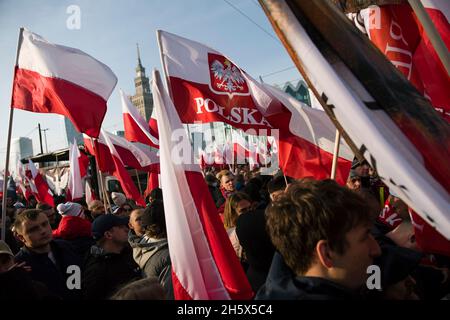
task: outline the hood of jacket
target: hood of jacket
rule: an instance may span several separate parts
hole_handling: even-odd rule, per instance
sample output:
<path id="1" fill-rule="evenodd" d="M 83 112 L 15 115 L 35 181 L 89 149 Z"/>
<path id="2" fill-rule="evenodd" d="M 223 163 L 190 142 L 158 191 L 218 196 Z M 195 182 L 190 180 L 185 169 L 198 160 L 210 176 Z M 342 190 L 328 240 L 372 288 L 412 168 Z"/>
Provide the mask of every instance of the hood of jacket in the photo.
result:
<path id="1" fill-rule="evenodd" d="M 141 269 L 143 269 L 148 260 L 157 252 L 163 249 L 168 248 L 168 243 L 167 238 L 157 239 L 151 238 L 145 235 L 140 237 L 130 232 L 129 237 L 129 242 L 131 247 L 133 251 L 133 257 L 135 261 Z"/>

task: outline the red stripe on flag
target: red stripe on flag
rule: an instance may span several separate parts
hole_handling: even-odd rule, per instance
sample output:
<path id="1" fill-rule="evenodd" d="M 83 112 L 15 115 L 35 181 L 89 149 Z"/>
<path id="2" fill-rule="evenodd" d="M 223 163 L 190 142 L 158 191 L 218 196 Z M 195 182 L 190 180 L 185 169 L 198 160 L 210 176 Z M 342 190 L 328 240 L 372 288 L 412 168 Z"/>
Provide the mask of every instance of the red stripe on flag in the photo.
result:
<path id="1" fill-rule="evenodd" d="M 153 143 L 148 137 L 141 129 L 131 115 L 127 113 L 123 113 L 123 117 L 125 134 L 125 138 L 129 141 L 134 142 L 138 142 L 157 148 L 159 148 L 159 146 Z M 148 127 L 149 132 L 150 131 L 150 127 Z"/>
<path id="2" fill-rule="evenodd" d="M 101 124 L 106 113 L 106 102 L 103 98 L 88 90 L 80 86 L 65 80 L 56 78 L 45 77 L 36 72 L 20 69 L 16 67 L 13 88 L 12 106 L 15 108 L 38 113 L 54 113 L 62 115 L 70 119 L 78 131 L 85 133 L 93 137 L 98 137 L 100 130 Z"/>
<path id="3" fill-rule="evenodd" d="M 208 193 L 208 189 L 203 177 L 200 172 L 185 171 L 185 174 L 200 220 L 212 254 L 222 279 L 224 285 L 233 300 L 247 300 L 253 298 L 253 293 L 246 276 L 238 259 L 223 225 L 217 212 L 217 209 Z"/>

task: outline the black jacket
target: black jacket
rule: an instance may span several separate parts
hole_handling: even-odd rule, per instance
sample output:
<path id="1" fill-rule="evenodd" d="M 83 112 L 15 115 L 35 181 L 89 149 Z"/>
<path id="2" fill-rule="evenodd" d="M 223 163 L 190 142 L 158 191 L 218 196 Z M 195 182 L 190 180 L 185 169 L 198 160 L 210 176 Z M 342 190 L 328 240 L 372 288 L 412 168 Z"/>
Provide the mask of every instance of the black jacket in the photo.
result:
<path id="1" fill-rule="evenodd" d="M 122 286 L 130 282 L 141 278 L 141 273 L 138 266 L 134 261 L 132 257 L 131 249 L 127 246 L 120 254 L 114 253 L 108 253 L 98 246 L 92 246 L 89 254 L 86 258 L 82 280 L 82 286 L 83 298 L 89 300 L 99 300 L 108 299 Z"/>
<path id="2" fill-rule="evenodd" d="M 257 300 L 358 300 L 362 298 L 359 295 L 338 284 L 324 278 L 312 277 L 296 277 L 286 264 L 284 263 L 283 259 L 279 253 L 275 253 L 271 267 L 266 282 L 258 292 L 255 298 Z"/>
<path id="3" fill-rule="evenodd" d="M 76 289 L 69 290 L 66 282 L 68 277 L 73 275 L 75 273 L 68 273 L 68 267 L 74 265 L 81 267 L 81 258 L 75 254 L 71 246 L 67 241 L 61 240 L 53 240 L 50 244 L 53 255 L 56 261 L 56 266 L 52 261 L 47 253 L 39 254 L 33 252 L 23 246 L 15 257 L 16 262 L 26 262 L 26 265 L 30 266 L 32 270 L 30 273 L 32 279 L 46 285 L 51 294 L 67 300 L 81 299 L 80 290 Z"/>

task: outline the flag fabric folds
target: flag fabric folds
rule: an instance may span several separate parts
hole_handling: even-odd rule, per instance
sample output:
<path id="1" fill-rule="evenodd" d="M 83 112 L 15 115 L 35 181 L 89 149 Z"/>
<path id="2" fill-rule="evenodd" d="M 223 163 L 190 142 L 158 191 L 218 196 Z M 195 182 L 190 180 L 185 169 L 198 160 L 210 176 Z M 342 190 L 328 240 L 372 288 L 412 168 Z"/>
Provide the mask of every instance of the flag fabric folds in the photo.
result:
<path id="1" fill-rule="evenodd" d="M 31 174 L 30 181 L 29 179 L 31 190 L 39 202 L 43 202 L 53 207 L 55 206 L 53 196 L 53 194 L 44 178 L 42 176 L 38 171 L 33 162 L 29 159 L 29 169 Z"/>
<path id="2" fill-rule="evenodd" d="M 113 175 L 118 178 L 118 179 L 127 198 L 132 199 L 138 204 L 145 207 L 145 202 L 134 183 L 126 169 L 122 160 L 114 145 L 112 140 L 109 135 L 102 130 L 100 134 L 100 140 L 104 141 L 109 150 L 109 156 L 111 157 L 114 168 L 112 172 Z"/>
<path id="3" fill-rule="evenodd" d="M 450 156 L 450 129 L 447 123 L 433 111 L 430 105 L 378 50 L 374 50 L 368 39 L 362 34 L 356 31 L 349 20 L 330 2 L 318 2 L 284 1 L 263 0 L 262 4 L 274 27 L 278 31 L 294 61 L 328 107 L 355 145 L 378 173 L 381 179 L 427 222 L 446 237 L 450 239 L 450 168 L 447 163 Z"/>
<path id="4" fill-rule="evenodd" d="M 101 125 L 106 112 L 106 103 L 117 82 L 117 78 L 109 67 L 85 53 L 77 49 L 51 43 L 36 34 L 24 29 L 21 33 L 20 45 L 18 49 L 18 63 L 15 69 L 12 99 L 12 107 L 28 111 L 42 113 L 54 113 L 62 115 L 70 119 L 79 132 L 83 132 L 93 137 L 98 137 Z"/>
<path id="5" fill-rule="evenodd" d="M 180 146 L 172 140 L 172 132 L 182 132 L 181 140 L 188 143 L 188 138 L 183 128 L 179 117 L 172 102 L 164 90 L 158 73 L 154 71 L 152 82 L 152 89 L 157 118 L 159 123 L 161 183 L 165 208 L 167 232 L 172 268 L 172 275 L 175 298 L 179 299 L 250 299 L 253 294 L 251 288 L 229 240 L 212 199 L 208 192 L 208 188 L 200 170 L 199 165 L 189 161 L 194 159 L 187 159 L 188 163 L 178 161 L 173 156 Z"/>
<path id="6" fill-rule="evenodd" d="M 146 123 L 144 118 L 141 116 L 136 108 L 132 103 L 129 97 L 121 89 L 120 91 L 121 97 L 123 118 L 124 124 L 125 137 L 128 141 L 133 142 L 139 142 L 151 146 L 155 148 L 159 148 L 158 137 L 153 135 L 156 124 L 153 124 L 153 128 L 154 129 L 150 130 L 150 124 Z"/>
<path id="7" fill-rule="evenodd" d="M 179 116 L 183 123 L 222 121 L 242 130 L 253 130 L 253 134 L 262 135 L 274 135 L 274 128 L 278 130 L 280 166 L 284 173 L 295 178 L 310 176 L 320 179 L 330 177 L 333 154 L 333 147 L 326 144 L 320 144 L 316 131 L 316 126 L 331 126 L 325 132 L 335 131 L 334 127 L 330 121 L 326 120 L 318 123 L 313 122 L 317 117 L 307 118 L 308 113 L 298 109 L 299 103 L 292 105 L 292 100 L 286 98 L 281 102 L 275 89 L 270 89 L 254 80 L 228 58 L 221 53 L 200 43 L 163 31 L 158 31 L 158 38 L 163 62 L 170 84 L 170 91 Z M 337 177 L 337 181 L 342 184 L 346 182 L 352 158 L 351 152 L 343 152 L 340 156 Z M 341 149 L 349 151 L 343 142 Z M 334 135 L 327 140 L 334 141 Z"/>
<path id="8" fill-rule="evenodd" d="M 361 11 L 365 29 L 370 39 L 414 86 L 419 92 L 430 100 L 435 109 L 446 121 L 450 122 L 450 98 L 448 91 L 450 84 L 450 77 L 438 56 L 427 34 L 408 3 L 377 6 L 371 6 Z M 423 5 L 448 49 L 450 49 L 450 25 L 448 21 L 450 14 L 450 7 L 446 0 L 423 1 Z"/>

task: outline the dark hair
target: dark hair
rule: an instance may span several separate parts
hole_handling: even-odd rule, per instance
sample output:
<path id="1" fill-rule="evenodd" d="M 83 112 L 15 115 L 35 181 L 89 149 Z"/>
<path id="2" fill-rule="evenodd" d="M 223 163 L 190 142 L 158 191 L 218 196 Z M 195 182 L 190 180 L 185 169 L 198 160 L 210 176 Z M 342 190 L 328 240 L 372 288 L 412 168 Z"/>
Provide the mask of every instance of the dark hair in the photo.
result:
<path id="1" fill-rule="evenodd" d="M 150 277 L 128 283 L 116 292 L 111 298 L 111 300 L 165 300 L 165 292 L 163 288 L 156 277 Z"/>
<path id="2" fill-rule="evenodd" d="M 275 177 L 270 181 L 269 181 L 267 185 L 267 189 L 269 193 L 270 194 L 277 191 L 284 190 L 285 190 L 287 186 L 286 184 L 286 180 L 288 184 L 292 183 L 294 180 L 290 177 L 287 176 L 286 179 L 283 175 Z"/>
<path id="3" fill-rule="evenodd" d="M 150 193 L 150 197 L 154 200 L 163 200 L 163 198 L 162 189 L 158 187 L 158 188 L 153 189 Z"/>
<path id="4" fill-rule="evenodd" d="M 52 207 L 46 203 L 41 202 L 43 203 L 39 203 L 36 205 L 36 209 L 44 211 L 49 210 L 54 208 Z"/>
<path id="5" fill-rule="evenodd" d="M 22 231 L 22 226 L 23 222 L 30 220 L 34 221 L 38 219 L 39 214 L 43 213 L 43 211 L 38 209 L 27 209 L 18 214 L 14 222 L 13 226 L 16 231 Z"/>
<path id="6" fill-rule="evenodd" d="M 289 185 L 286 191 L 266 208 L 267 222 L 267 227 L 273 244 L 283 257 L 287 265 L 298 275 L 304 274 L 314 261 L 315 249 L 319 240 L 327 240 L 330 249 L 340 254 L 344 253 L 347 246 L 346 235 L 349 231 L 357 226 L 369 223 L 371 219 L 370 209 L 363 198 L 358 194 L 339 185 L 334 180 L 324 180 L 320 181 L 309 179 L 302 179 Z"/>
<path id="7" fill-rule="evenodd" d="M 141 222 L 145 230 L 146 235 L 150 237 L 158 239 L 165 238 L 167 233 L 166 228 L 165 215 L 163 201 L 161 200 L 154 200 L 150 205 L 146 207 L 143 214 L 141 218 Z"/>

